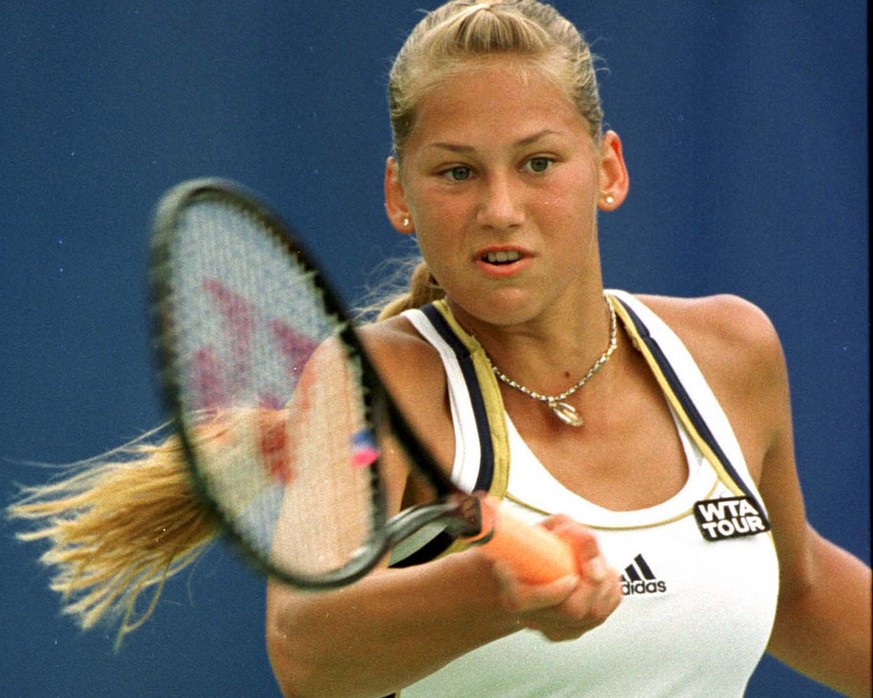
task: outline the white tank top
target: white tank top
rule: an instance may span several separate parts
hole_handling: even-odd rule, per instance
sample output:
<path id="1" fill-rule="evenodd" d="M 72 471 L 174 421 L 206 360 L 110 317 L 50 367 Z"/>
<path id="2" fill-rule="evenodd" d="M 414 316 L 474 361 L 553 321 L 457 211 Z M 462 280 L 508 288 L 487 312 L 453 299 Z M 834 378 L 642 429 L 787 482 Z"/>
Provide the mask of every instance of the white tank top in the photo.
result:
<path id="1" fill-rule="evenodd" d="M 513 698 L 646 696 L 736 698 L 743 692 L 766 647 L 774 619 L 778 586 L 778 564 L 764 509 L 728 420 L 689 353 L 670 329 L 637 299 L 623 292 L 611 291 L 619 316 L 658 379 L 671 406 L 688 463 L 688 480 L 676 495 L 654 507 L 633 511 L 611 511 L 588 501 L 563 487 L 540 463 L 508 419 L 482 349 L 456 322 L 444 302 L 405 314 L 424 338 L 439 350 L 446 370 L 457 445 L 452 477 L 464 490 L 486 489 L 503 498 L 513 513 L 532 522 L 552 513 L 565 513 L 595 530 L 604 556 L 622 575 L 623 602 L 604 624 L 574 641 L 551 643 L 534 631 L 524 630 L 476 649 L 401 692 L 403 698 L 463 696 Z M 423 562 L 445 545 L 431 529 L 394 556 L 400 564 Z"/>

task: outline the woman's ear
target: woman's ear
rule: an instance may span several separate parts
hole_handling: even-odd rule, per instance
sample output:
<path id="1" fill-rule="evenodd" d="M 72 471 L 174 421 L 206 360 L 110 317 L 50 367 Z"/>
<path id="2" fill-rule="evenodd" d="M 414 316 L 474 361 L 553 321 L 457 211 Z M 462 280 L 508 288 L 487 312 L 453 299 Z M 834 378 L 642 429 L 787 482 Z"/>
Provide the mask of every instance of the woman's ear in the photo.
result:
<path id="1" fill-rule="evenodd" d="M 600 146 L 600 155 L 599 178 L 600 192 L 598 200 L 598 208 L 603 211 L 611 211 L 617 209 L 627 197 L 629 186 L 629 179 L 626 165 L 623 157 L 621 141 L 615 131 L 607 131 L 602 138 Z"/>
<path id="2" fill-rule="evenodd" d="M 386 164 L 384 188 L 385 192 L 385 207 L 388 218 L 394 229 L 403 234 L 410 234 L 414 232 L 414 224 L 409 211 L 403 186 L 401 181 L 398 161 L 393 156 L 388 158 Z"/>

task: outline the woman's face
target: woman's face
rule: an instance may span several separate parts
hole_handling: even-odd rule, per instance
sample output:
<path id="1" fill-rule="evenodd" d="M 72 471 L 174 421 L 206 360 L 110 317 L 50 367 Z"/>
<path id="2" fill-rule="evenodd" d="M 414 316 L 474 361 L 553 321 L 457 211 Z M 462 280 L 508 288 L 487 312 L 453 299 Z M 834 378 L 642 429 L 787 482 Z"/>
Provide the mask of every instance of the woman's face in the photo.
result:
<path id="1" fill-rule="evenodd" d="M 402 164 L 389 161 L 386 183 L 387 210 L 401 210 L 409 214 L 424 258 L 457 312 L 475 321 L 501 325 L 531 322 L 550 314 L 567 312 L 594 287 L 600 292 L 599 256 L 596 240 L 596 210 L 611 183 L 603 171 L 603 152 L 610 159 L 621 153 L 616 134 L 606 134 L 601 148 L 592 143 L 587 124 L 561 90 L 531 69 L 526 78 L 497 60 L 476 64 L 441 83 L 418 104 L 415 126 L 404 149 Z"/>

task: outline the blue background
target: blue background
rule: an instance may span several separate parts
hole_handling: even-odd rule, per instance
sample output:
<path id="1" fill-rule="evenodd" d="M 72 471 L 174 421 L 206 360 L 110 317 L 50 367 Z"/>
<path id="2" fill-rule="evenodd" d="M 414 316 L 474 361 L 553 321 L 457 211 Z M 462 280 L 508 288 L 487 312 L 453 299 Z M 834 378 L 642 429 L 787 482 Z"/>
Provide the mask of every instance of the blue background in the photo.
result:
<path id="1" fill-rule="evenodd" d="M 110 449 L 163 419 L 153 378 L 145 296 L 145 261 L 151 208 L 164 189 L 185 178 L 212 174 L 236 178 L 259 191 L 294 222 L 336 275 L 348 300 L 356 301 L 381 260 L 409 251 L 385 221 L 381 191 L 384 159 L 390 150 L 384 95 L 385 72 L 425 0 L 154 2 L 17 2 L 2 0 L 0 28 L 0 408 L 0 494 L 8 502 L 16 482 L 39 483 L 48 473 L 26 461 L 66 463 Z M 757 302 L 771 316 L 784 341 L 792 381 L 798 462 L 811 519 L 821 532 L 869 562 L 868 208 L 866 8 L 862 0 L 758 0 L 733 3 L 618 0 L 560 1 L 557 7 L 582 28 L 609 68 L 600 74 L 608 124 L 622 136 L 632 181 L 630 198 L 618 212 L 600 218 L 606 284 L 629 289 L 687 296 L 731 291 Z M 82 634 L 59 611 L 33 547 L 14 542 L 12 525 L 0 524 L 3 592 L 0 596 L 0 696 L 277 696 L 263 645 L 263 584 L 221 544 L 167 588 L 155 616 L 115 654 L 110 630 Z M 752 682 L 749 696 L 823 696 L 832 694 L 766 660 Z"/>

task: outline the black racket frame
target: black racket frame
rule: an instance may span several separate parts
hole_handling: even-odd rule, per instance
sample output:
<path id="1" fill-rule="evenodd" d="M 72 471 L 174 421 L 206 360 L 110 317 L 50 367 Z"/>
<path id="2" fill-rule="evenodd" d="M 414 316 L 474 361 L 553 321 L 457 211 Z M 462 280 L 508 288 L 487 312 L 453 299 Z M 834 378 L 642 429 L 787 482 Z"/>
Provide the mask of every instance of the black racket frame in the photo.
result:
<path id="1" fill-rule="evenodd" d="M 163 401 L 180 438 L 195 491 L 245 560 L 258 571 L 292 586 L 307 589 L 330 589 L 350 584 L 368 574 L 391 548 L 427 524 L 440 522 L 452 537 L 474 537 L 482 531 L 480 497 L 461 492 L 444 473 L 424 446 L 393 400 L 363 346 L 344 306 L 322 270 L 291 227 L 256 194 L 237 182 L 219 177 L 183 181 L 164 194 L 157 206 L 152 227 L 149 276 L 156 364 Z M 436 501 L 408 509 L 388 519 L 379 459 L 369 465 L 372 515 L 371 534 L 367 541 L 345 565 L 325 575 L 303 575 L 278 566 L 249 541 L 246 535 L 224 511 L 198 467 L 197 454 L 192 437 L 186 430 L 185 407 L 180 386 L 182 380 L 175 361 L 174 336 L 173 268 L 170 252 L 183 214 L 188 207 L 206 200 L 214 200 L 229 204 L 257 220 L 261 226 L 297 264 L 312 273 L 312 282 L 320 289 L 326 311 L 341 322 L 338 336 L 347 352 L 359 362 L 366 420 L 376 434 L 387 428 L 403 448 L 411 464 L 432 487 L 436 495 Z"/>

